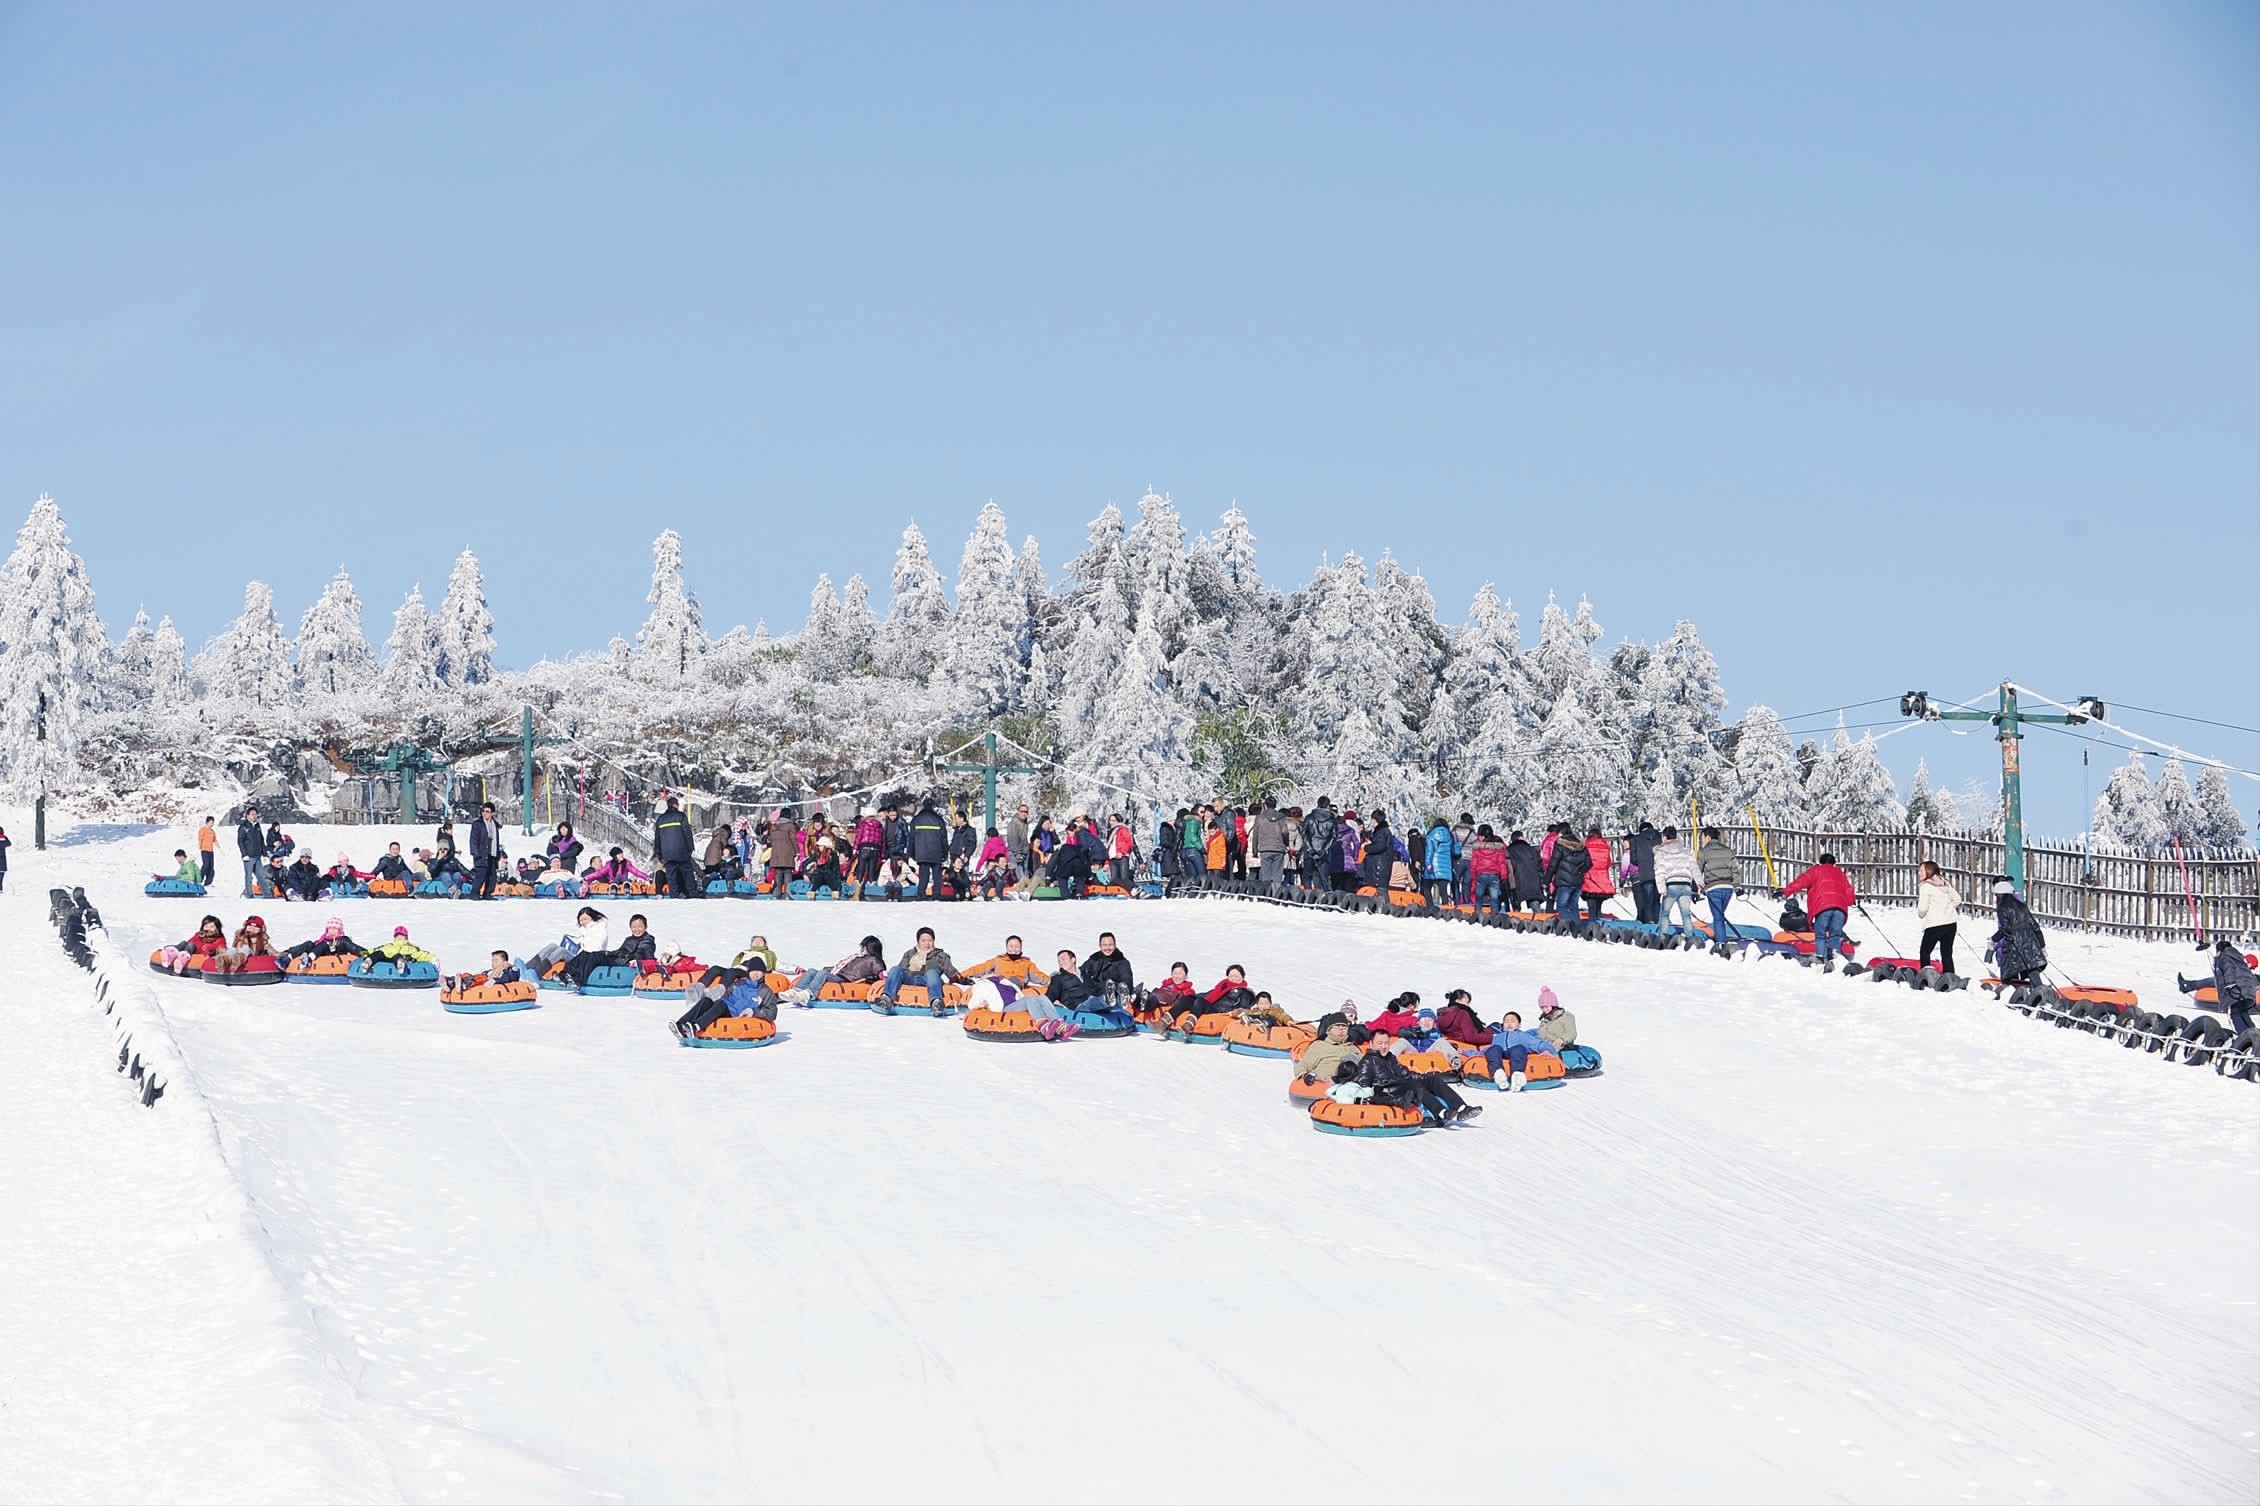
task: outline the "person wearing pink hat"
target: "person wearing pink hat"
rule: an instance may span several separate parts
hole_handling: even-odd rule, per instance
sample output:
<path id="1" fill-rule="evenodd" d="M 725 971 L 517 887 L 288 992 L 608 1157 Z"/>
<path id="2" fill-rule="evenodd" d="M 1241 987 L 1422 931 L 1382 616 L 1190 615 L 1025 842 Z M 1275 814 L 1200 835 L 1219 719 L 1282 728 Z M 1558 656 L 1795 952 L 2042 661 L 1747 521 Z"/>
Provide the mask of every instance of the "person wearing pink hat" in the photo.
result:
<path id="1" fill-rule="evenodd" d="M 1577 1023 L 1574 1015 L 1563 1007 L 1552 989 L 1542 986 L 1539 995 L 1539 1017 L 1536 1032 L 1552 1045 L 1557 1055 L 1577 1043 Z"/>
<path id="2" fill-rule="evenodd" d="M 287 959 L 311 956 L 342 956 L 351 957 L 361 955 L 364 949 L 347 934 L 342 920 L 334 916 L 328 919 L 319 937 L 293 946 L 281 954 Z"/>

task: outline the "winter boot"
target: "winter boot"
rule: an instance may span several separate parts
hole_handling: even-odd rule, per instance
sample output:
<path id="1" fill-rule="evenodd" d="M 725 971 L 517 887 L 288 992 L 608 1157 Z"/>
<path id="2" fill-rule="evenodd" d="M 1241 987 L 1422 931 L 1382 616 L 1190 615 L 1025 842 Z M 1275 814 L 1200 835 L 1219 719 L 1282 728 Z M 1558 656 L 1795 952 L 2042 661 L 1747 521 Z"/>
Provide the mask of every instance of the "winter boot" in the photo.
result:
<path id="1" fill-rule="evenodd" d="M 1517 1071 L 1511 1074 L 1509 1091 L 1518 1093 L 1524 1091 L 1527 1078 L 1525 1073 Z"/>
<path id="2" fill-rule="evenodd" d="M 1059 1030 L 1059 1022 L 1047 1018 L 1038 1026 L 1038 1034 L 1046 1041 L 1052 1041 L 1058 1038 Z"/>
<path id="3" fill-rule="evenodd" d="M 1058 1039 L 1063 1040 L 1072 1040 L 1080 1031 L 1081 1027 L 1072 1022 L 1062 1022 L 1058 1028 Z"/>
<path id="4" fill-rule="evenodd" d="M 1498 1089 L 1505 1091 L 1510 1090 L 1511 1084 L 1511 1075 L 1507 1068 L 1501 1067 L 1493 1076 L 1494 1082 Z"/>
<path id="5" fill-rule="evenodd" d="M 1460 1124 L 1464 1124 L 1477 1118 L 1483 1111 L 1482 1106 L 1474 1104 L 1468 1104 L 1457 1112 L 1454 1122 Z"/>
<path id="6" fill-rule="evenodd" d="M 938 996 L 930 1003 L 930 1013 L 933 1017 L 940 1018 L 947 1016 L 950 1011 L 950 1007 L 946 1000 L 946 996 Z"/>

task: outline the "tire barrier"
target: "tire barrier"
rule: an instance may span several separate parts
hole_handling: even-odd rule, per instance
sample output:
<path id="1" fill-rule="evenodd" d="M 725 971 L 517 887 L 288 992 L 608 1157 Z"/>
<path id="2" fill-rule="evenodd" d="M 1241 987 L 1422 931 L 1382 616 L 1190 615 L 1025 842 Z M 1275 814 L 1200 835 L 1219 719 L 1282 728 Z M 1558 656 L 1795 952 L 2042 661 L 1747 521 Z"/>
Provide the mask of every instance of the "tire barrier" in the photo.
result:
<path id="1" fill-rule="evenodd" d="M 170 1086 L 180 1075 L 180 1060 L 152 990 L 110 939 L 99 914 L 81 889 L 50 889 L 50 915 L 66 955 L 92 978 L 94 998 L 112 1024 L 117 1048 L 115 1068 L 143 1107 L 152 1107 L 166 1097 Z"/>

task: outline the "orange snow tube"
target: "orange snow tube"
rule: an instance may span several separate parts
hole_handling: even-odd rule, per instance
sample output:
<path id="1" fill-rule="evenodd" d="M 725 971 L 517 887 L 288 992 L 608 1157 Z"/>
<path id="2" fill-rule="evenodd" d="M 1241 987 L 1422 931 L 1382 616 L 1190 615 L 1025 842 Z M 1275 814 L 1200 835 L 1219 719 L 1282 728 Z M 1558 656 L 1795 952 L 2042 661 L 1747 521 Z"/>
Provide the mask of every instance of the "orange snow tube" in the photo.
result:
<path id="1" fill-rule="evenodd" d="M 344 979 L 353 958 L 344 955 L 314 956 L 301 955 L 290 960 L 284 971 L 294 978 L 307 977 Z"/>
<path id="2" fill-rule="evenodd" d="M 652 971 L 639 971 L 632 986 L 632 992 L 639 994 L 680 994 L 704 975 L 704 968 L 672 972 Z"/>
<path id="3" fill-rule="evenodd" d="M 1371 1103 L 1345 1104 L 1330 1098 L 1321 1098 L 1311 1104 L 1309 1115 L 1314 1128 L 1327 1133 L 1358 1137 L 1402 1137 L 1421 1133 L 1424 1115 L 1421 1109 L 1410 1105 L 1396 1106 Z"/>
<path id="4" fill-rule="evenodd" d="M 930 1008 L 930 1001 L 924 984 L 905 984 L 898 990 L 895 1002 L 899 1008 Z M 943 990 L 945 1007 L 952 1009 L 964 1007 L 969 990 L 964 986 L 945 982 Z M 879 986 L 875 986 L 867 997 L 876 998 L 881 990 Z"/>
<path id="5" fill-rule="evenodd" d="M 1223 1042 L 1227 1051 L 1236 1054 L 1286 1058 L 1291 1058 L 1316 1039 L 1316 1032 L 1300 1025 L 1282 1025 L 1261 1021 L 1234 1021 L 1223 1031 Z"/>
<path id="6" fill-rule="evenodd" d="M 2135 1008 L 2140 1001 L 2134 991 L 2122 988 L 2095 986 L 2074 986 L 2058 990 L 2059 999 L 2069 1002 L 2096 1003 L 2107 1004 L 2123 1011 Z"/>
<path id="7" fill-rule="evenodd" d="M 979 1039 L 995 1041 L 1040 1041 L 1044 1039 L 1038 1022 L 1030 1012 L 1019 1010 L 1000 1011 L 988 1008 L 975 1008 L 968 1012 L 963 1022 L 963 1027 L 967 1035 Z"/>
<path id="8" fill-rule="evenodd" d="M 1290 1102 L 1306 1106 L 1326 1099 L 1332 1085 L 1330 1082 L 1322 1082 L 1306 1073 L 1292 1078 L 1288 1086 L 1288 1095 Z"/>
<path id="9" fill-rule="evenodd" d="M 883 986 L 881 981 L 861 982 L 835 981 L 825 983 L 817 997 L 827 1001 L 854 1002 L 866 1002 L 878 996 Z"/>
<path id="10" fill-rule="evenodd" d="M 1227 1032 L 1236 1021 L 1230 1014 L 1212 1013 L 1201 1015 L 1187 1015 L 1180 1017 L 1180 1029 L 1186 1040 L 1192 1043 L 1217 1044 L 1224 1040 Z"/>
<path id="11" fill-rule="evenodd" d="M 440 996 L 443 1004 L 500 1004 L 529 1002 L 536 998 L 538 990 L 534 983 L 523 980 L 505 984 L 489 983 L 457 988 L 451 991 L 443 989 Z"/>
<path id="12" fill-rule="evenodd" d="M 711 1023 L 698 1032 L 700 1038 L 711 1040 L 748 1041 L 773 1039 L 778 1031 L 773 1022 L 752 1015 L 740 1016 L 726 1016 Z"/>
<path id="13" fill-rule="evenodd" d="M 406 897 L 410 892 L 407 880 L 378 878 L 371 881 L 368 887 L 370 897 Z"/>
<path id="14" fill-rule="evenodd" d="M 1441 1051 L 1410 1052 L 1400 1058 L 1400 1064 L 1408 1071 L 1420 1074 L 1430 1074 L 1434 1073 L 1449 1074 L 1456 1071 L 1449 1055 Z"/>

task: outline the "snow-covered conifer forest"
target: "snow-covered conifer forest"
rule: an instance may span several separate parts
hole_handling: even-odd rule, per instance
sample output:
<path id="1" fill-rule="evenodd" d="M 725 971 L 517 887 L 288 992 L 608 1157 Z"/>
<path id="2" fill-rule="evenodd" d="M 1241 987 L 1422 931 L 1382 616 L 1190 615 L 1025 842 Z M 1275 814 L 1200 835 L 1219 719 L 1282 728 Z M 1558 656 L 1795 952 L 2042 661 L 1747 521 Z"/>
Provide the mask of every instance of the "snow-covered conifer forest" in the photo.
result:
<path id="1" fill-rule="evenodd" d="M 489 612 L 479 560 L 468 548 L 454 559 L 435 607 L 417 587 L 373 631 L 348 571 L 311 583 L 245 582 L 241 616 L 193 653 L 168 618 L 141 614 L 112 642 L 57 503 L 39 498 L 0 577 L 0 784 L 20 798 L 42 787 L 85 808 L 164 817 L 182 789 L 229 795 L 279 776 L 316 807 L 353 755 L 404 743 L 442 754 L 468 754 L 515 734 L 522 706 L 539 716 L 543 762 L 594 790 L 666 786 L 744 802 L 866 788 L 991 725 L 1058 763 L 1013 791 L 1061 803 L 1141 812 L 1210 795 L 1316 797 L 1422 815 L 1466 809 L 1503 822 L 1680 820 L 1690 809 L 1755 809 L 1770 824 L 1843 830 L 1959 826 L 1966 814 L 1919 769 L 1904 803 L 1868 735 L 1798 743 L 1763 705 L 1728 724 L 1722 670 L 1686 619 L 1658 643 L 1611 642 L 1592 602 L 1546 599 L 1528 636 L 1516 606 L 1485 585 L 1450 625 L 1422 577 L 1392 558 L 1344 553 L 1292 588 L 1265 581 L 1252 522 L 1236 506 L 1200 532 L 1165 495 L 1145 494 L 1132 517 L 1105 506 L 1055 578 L 1033 536 L 1015 546 L 1000 507 L 981 508 L 949 579 L 918 524 L 905 526 L 882 602 L 861 575 L 813 580 L 804 622 L 711 630 L 696 562 L 672 528 L 655 538 L 646 616 L 599 653 L 507 671 L 496 663 L 510 630 Z M 2247 833 L 2218 769 L 2191 783 L 2171 758 L 2153 779 L 2137 760 L 2115 773 L 2096 808 L 2096 836 L 2125 844 L 2241 845 Z"/>

